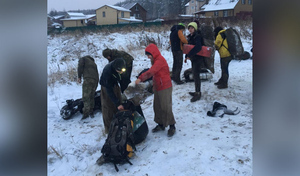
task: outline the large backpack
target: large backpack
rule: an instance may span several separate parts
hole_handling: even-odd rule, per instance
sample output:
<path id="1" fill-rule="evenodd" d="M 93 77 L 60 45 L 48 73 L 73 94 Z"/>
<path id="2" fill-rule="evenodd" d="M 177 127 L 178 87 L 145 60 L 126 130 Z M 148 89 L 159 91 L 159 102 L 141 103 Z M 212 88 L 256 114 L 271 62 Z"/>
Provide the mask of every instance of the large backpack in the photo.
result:
<path id="1" fill-rule="evenodd" d="M 229 52 L 233 57 L 233 58 L 237 58 L 244 54 L 244 49 L 239 35 L 237 31 L 231 27 L 227 29 L 226 28 L 225 32 L 221 33 L 221 35 L 223 39 L 223 42 L 226 38 L 227 39 L 228 47 L 227 49 L 222 42 L 222 44 Z"/>
<path id="2" fill-rule="evenodd" d="M 132 129 L 133 125 L 133 116 L 134 118 L 132 111 L 128 110 L 125 111 L 119 111 L 116 113 L 114 118 L 110 126 L 108 136 L 103 147 L 102 146 L 101 152 L 106 163 L 107 162 L 111 162 L 114 164 L 116 171 L 119 171 L 116 164 L 121 164 L 125 162 L 128 162 L 131 166 L 132 164 L 129 160 L 130 156 L 131 158 L 133 154 L 133 149 L 135 150 L 134 138 Z"/>

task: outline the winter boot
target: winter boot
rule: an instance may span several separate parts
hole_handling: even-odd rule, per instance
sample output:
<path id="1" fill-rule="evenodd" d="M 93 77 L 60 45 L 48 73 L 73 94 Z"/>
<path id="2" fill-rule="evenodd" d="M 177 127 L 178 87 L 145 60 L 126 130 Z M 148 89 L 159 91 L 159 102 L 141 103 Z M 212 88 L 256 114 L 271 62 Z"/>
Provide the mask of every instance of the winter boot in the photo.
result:
<path id="1" fill-rule="evenodd" d="M 201 92 L 195 92 L 195 93 L 192 99 L 191 98 L 191 102 L 194 102 L 200 100 L 201 96 Z"/>
<path id="2" fill-rule="evenodd" d="M 184 84 L 185 83 L 181 80 L 177 80 L 179 81 L 173 81 L 178 85 Z"/>
<path id="3" fill-rule="evenodd" d="M 87 114 L 83 114 L 82 118 L 80 119 L 83 120 L 89 117 L 89 115 Z"/>
<path id="4" fill-rule="evenodd" d="M 94 118 L 94 112 L 92 112 L 94 111 L 90 112 L 90 114 L 89 114 L 91 118 Z"/>
<path id="5" fill-rule="evenodd" d="M 218 81 L 214 83 L 214 85 L 218 85 L 217 86 L 221 84 L 220 81 Z"/>
<path id="6" fill-rule="evenodd" d="M 188 93 L 192 96 L 194 96 L 196 92 L 190 92 Z"/>
<path id="7" fill-rule="evenodd" d="M 170 127 L 168 131 L 168 135 L 167 133 L 168 137 L 169 137 L 173 136 L 176 130 L 175 125 L 170 125 Z"/>
<path id="8" fill-rule="evenodd" d="M 165 130 L 165 127 L 163 125 L 159 124 L 154 128 L 153 127 L 152 132 L 155 133 L 156 132 Z"/>
<path id="9" fill-rule="evenodd" d="M 223 89 L 228 88 L 228 85 L 226 84 L 221 84 L 216 87 L 219 89 Z"/>

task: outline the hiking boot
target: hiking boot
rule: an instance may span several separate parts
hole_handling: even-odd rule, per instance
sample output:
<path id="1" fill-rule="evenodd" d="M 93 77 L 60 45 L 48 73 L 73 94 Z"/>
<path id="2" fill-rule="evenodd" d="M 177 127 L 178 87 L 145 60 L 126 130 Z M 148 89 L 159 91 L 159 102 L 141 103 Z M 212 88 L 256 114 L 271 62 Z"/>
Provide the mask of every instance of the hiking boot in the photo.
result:
<path id="1" fill-rule="evenodd" d="M 89 117 L 89 115 L 85 114 L 84 114 L 81 119 L 82 120 L 83 120 Z"/>
<path id="2" fill-rule="evenodd" d="M 178 85 L 180 85 L 186 83 L 181 80 L 178 81 L 173 81 Z"/>
<path id="3" fill-rule="evenodd" d="M 228 88 L 228 86 L 223 84 L 219 85 L 216 87 L 219 89 L 223 89 Z"/>
<path id="4" fill-rule="evenodd" d="M 190 92 L 188 93 L 192 96 L 194 96 L 196 92 Z"/>
<path id="5" fill-rule="evenodd" d="M 167 133 L 168 137 L 170 137 L 174 135 L 176 130 L 175 125 L 170 125 L 170 127 L 168 131 L 168 135 Z"/>
<path id="6" fill-rule="evenodd" d="M 217 86 L 221 84 L 219 81 L 217 82 L 215 82 L 214 85 L 218 85 Z"/>
<path id="7" fill-rule="evenodd" d="M 194 102 L 200 100 L 201 96 L 201 92 L 195 92 L 195 93 L 192 99 L 191 98 L 191 102 Z"/>
<path id="8" fill-rule="evenodd" d="M 94 118 L 94 112 L 92 112 L 88 115 L 92 118 Z"/>
<path id="9" fill-rule="evenodd" d="M 152 129 L 152 132 L 155 133 L 156 132 L 165 130 L 165 126 L 164 128 L 163 125 L 158 124 L 155 128 Z"/>

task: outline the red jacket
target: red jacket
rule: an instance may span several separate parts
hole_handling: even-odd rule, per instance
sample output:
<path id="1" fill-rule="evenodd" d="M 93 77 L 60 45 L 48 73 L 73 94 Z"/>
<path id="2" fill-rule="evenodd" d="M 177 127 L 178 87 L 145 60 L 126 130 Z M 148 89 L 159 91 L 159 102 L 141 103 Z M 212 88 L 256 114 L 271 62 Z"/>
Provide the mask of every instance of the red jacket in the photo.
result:
<path id="1" fill-rule="evenodd" d="M 146 47 L 145 51 L 151 53 L 152 56 L 154 61 L 152 67 L 147 71 L 142 74 L 138 77 L 141 81 L 147 80 L 149 78 L 153 76 L 153 86 L 154 90 L 158 91 L 166 89 L 172 87 L 172 84 L 170 76 L 169 68 L 167 63 L 164 57 L 163 57 L 155 44 L 150 44 Z"/>

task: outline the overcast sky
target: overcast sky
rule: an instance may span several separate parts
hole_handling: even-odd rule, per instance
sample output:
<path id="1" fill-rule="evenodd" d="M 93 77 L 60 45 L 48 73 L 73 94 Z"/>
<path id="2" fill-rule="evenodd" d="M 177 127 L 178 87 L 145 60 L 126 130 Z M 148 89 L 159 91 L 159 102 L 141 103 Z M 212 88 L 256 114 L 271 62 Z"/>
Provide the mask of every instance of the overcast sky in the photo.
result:
<path id="1" fill-rule="evenodd" d="M 79 10 L 92 9 L 96 9 L 104 5 L 113 5 L 116 3 L 124 1 L 125 0 L 48 0 L 47 3 L 47 10 L 48 14 L 51 10 L 63 11 L 64 10 L 68 11 L 69 10 L 76 10 L 81 9 Z"/>

